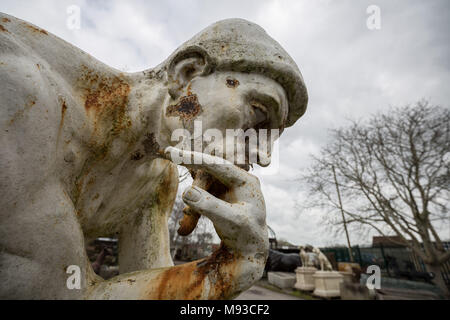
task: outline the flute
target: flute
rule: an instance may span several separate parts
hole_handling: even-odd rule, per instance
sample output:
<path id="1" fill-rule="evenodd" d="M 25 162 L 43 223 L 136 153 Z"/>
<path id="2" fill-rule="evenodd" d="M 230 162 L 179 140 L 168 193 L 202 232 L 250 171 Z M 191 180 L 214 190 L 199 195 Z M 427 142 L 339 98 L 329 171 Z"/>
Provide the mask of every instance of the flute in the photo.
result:
<path id="1" fill-rule="evenodd" d="M 179 235 L 183 236 L 187 236 L 194 230 L 197 225 L 198 221 L 201 215 L 188 206 L 183 209 L 183 218 L 179 221 L 180 226 L 177 231 Z M 205 171 L 201 170 L 190 171 L 192 176 L 194 180 L 191 186 L 195 186 L 207 191 L 211 186 L 213 181 L 213 177 Z"/>

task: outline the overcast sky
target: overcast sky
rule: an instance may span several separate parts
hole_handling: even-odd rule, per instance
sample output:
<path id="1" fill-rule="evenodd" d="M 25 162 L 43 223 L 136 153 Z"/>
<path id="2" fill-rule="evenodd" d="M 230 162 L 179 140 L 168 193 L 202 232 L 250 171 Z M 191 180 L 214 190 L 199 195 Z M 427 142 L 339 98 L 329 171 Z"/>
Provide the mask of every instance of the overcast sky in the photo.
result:
<path id="1" fill-rule="evenodd" d="M 218 20 L 235 17 L 245 18 L 260 25 L 285 48 L 297 63 L 304 77 L 310 98 L 306 114 L 292 127 L 286 130 L 280 139 L 280 169 L 276 175 L 261 175 L 259 169 L 255 172 L 260 177 L 267 207 L 267 221 L 279 238 L 284 238 L 296 244 L 328 245 L 345 242 L 343 237 L 336 237 L 324 230 L 320 223 L 321 211 L 299 212 L 295 205 L 303 199 L 296 179 L 301 169 L 308 165 L 310 153 L 316 153 L 327 141 L 328 129 L 344 124 L 348 118 L 363 118 L 374 112 L 414 102 L 426 97 L 433 103 L 449 107 L 450 61 L 449 33 L 450 27 L 450 1 L 423 0 L 397 1 L 359 0 L 321 1 L 317 0 L 299 1 L 233 1 L 60 1 L 36 1 L 0 0 L 0 11 L 10 14 L 42 27 L 87 52 L 108 65 L 128 72 L 139 71 L 153 67 L 160 63 L 182 43 L 210 24 Z M 365 11 L 369 5 L 378 5 L 381 15 L 381 29 L 369 30 L 365 22 L 370 15 Z M 67 28 L 67 8 L 76 4 L 81 10 L 81 27 L 78 31 Z M 359 242 L 371 243 L 370 237 Z M 449 231 L 443 237 L 449 239 Z"/>

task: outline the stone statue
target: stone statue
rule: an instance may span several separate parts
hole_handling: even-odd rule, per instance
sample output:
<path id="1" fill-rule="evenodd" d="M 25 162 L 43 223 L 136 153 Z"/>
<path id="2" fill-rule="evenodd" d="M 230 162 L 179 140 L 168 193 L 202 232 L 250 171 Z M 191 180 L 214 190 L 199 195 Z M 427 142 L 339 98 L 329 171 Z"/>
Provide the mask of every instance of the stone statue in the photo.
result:
<path id="1" fill-rule="evenodd" d="M 316 254 L 320 265 L 320 270 L 323 271 L 333 271 L 332 265 L 331 264 L 328 259 L 319 249 L 315 247 L 312 251 Z"/>
<path id="2" fill-rule="evenodd" d="M 228 129 L 282 129 L 293 125 L 306 109 L 307 93 L 300 71 L 288 54 L 259 26 L 241 19 L 224 20 L 211 25 L 178 48 L 168 59 L 155 68 L 135 73 L 123 73 L 98 61 L 86 53 L 42 29 L 6 14 L 0 14 L 0 97 L 1 101 L 0 212 L 0 299 L 230 299 L 249 287 L 262 276 L 268 250 L 265 206 L 258 179 L 247 171 L 252 162 L 246 160 L 245 165 L 217 164 L 217 154 L 204 152 L 202 162 L 184 165 L 195 172 L 206 172 L 213 180 L 213 189 L 195 185 L 184 192 L 183 199 L 190 209 L 211 219 L 222 242 L 221 247 L 208 258 L 174 267 L 170 254 L 167 221 L 173 206 L 178 186 L 178 171 L 172 157 L 177 153 L 189 158 L 199 154 L 178 148 L 178 141 L 173 141 L 172 134 L 178 128 L 192 134 L 197 120 L 202 122 L 203 131 L 212 128 L 224 133 Z M 95 274 L 86 255 L 85 242 L 101 236 L 118 236 L 120 275 L 105 281 Z M 267 165 L 270 161 L 270 145 L 268 153 L 259 152 L 256 163 Z"/>
<path id="3" fill-rule="evenodd" d="M 309 257 L 303 246 L 300 246 L 299 249 L 300 249 L 300 253 L 299 254 L 302 262 L 302 266 L 305 267 L 309 267 L 310 265 Z"/>

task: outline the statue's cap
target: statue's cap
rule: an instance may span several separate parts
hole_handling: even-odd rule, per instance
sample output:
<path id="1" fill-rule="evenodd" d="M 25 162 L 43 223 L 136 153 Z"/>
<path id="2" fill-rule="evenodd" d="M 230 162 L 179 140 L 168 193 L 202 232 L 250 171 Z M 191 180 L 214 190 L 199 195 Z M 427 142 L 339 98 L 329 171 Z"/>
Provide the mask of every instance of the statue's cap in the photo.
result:
<path id="1" fill-rule="evenodd" d="M 299 68 L 286 51 L 258 25 L 243 19 L 227 19 L 212 24 L 186 42 L 176 50 L 170 59 L 178 61 L 191 52 L 200 52 L 206 57 L 208 64 L 212 70 L 222 70 L 262 74 L 276 81 L 284 88 L 288 98 L 289 108 L 284 127 L 292 126 L 305 112 L 308 100 L 308 94 Z"/>

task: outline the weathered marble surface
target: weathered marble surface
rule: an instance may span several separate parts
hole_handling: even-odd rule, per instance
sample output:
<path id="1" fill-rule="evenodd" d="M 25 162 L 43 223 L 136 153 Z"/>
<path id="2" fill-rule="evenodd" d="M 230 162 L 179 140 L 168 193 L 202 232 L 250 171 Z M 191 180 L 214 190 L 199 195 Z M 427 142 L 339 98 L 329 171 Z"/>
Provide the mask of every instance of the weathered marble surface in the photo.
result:
<path id="1" fill-rule="evenodd" d="M 204 128 L 247 128 L 257 125 L 254 113 L 248 111 L 252 98 L 265 102 L 271 96 L 270 120 L 266 127 L 282 129 L 291 125 L 304 113 L 307 102 L 307 93 L 299 70 L 287 53 L 257 25 L 241 19 L 225 20 L 210 26 L 176 50 L 168 59 L 155 68 L 135 73 L 124 73 L 107 66 L 75 47 L 42 29 L 6 14 L 0 14 L 0 99 L 1 105 L 0 208 L 0 298 L 18 299 L 175 299 L 179 298 L 196 299 L 230 298 L 247 288 L 262 275 L 268 248 L 264 201 L 257 178 L 236 166 L 198 166 L 227 186 L 228 191 L 218 199 L 205 191 L 191 188 L 184 195 L 184 201 L 212 220 L 223 242 L 223 246 L 208 259 L 174 267 L 170 257 L 167 221 L 173 205 L 178 186 L 178 170 L 164 150 L 175 143 L 170 140 L 171 133 L 178 128 L 192 129 L 192 119 L 202 120 Z M 87 239 L 118 234 L 120 246 L 119 258 L 121 275 L 106 281 L 94 274 L 83 245 Z M 183 98 L 194 96 L 200 108 L 199 112 L 187 114 L 173 113 L 170 107 L 179 104 Z M 69 290 L 66 285 L 67 269 L 71 264 L 81 267 L 81 288 Z M 229 79 L 239 81 L 239 86 L 229 86 Z M 268 153 L 260 157 L 266 162 L 271 159 Z"/>

